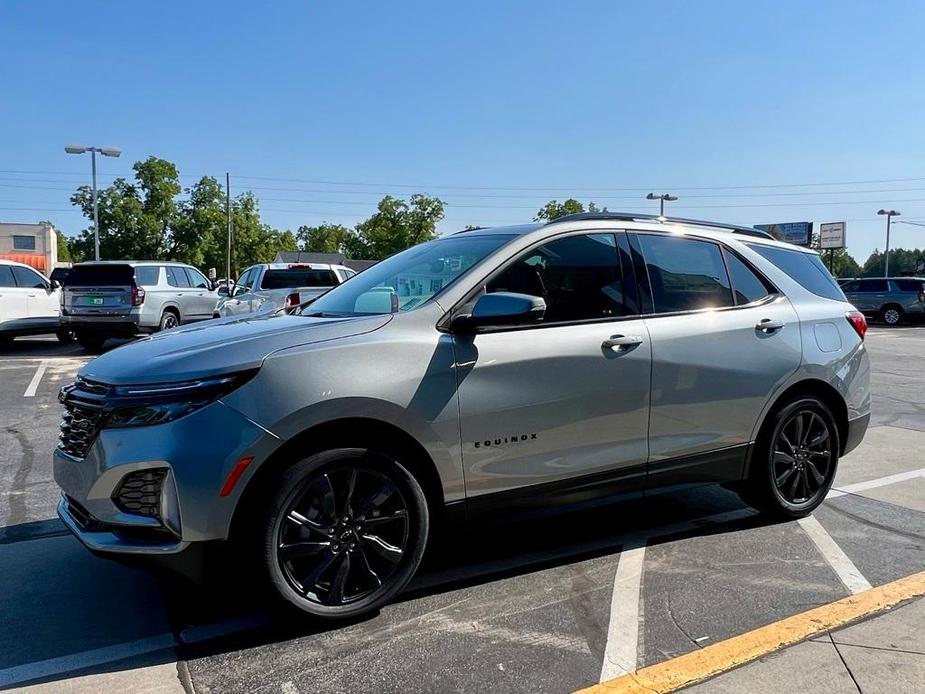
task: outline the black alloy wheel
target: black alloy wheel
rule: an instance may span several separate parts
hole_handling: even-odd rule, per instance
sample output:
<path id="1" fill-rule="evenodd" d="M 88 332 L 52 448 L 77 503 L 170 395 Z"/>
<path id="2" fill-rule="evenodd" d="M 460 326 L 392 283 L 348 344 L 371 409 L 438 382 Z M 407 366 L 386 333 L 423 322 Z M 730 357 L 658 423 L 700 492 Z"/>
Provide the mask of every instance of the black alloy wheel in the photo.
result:
<path id="1" fill-rule="evenodd" d="M 324 453 L 302 461 L 284 476 L 284 485 L 271 508 L 271 520 L 265 540 L 265 557 L 271 580 L 283 598 L 308 613 L 324 617 L 355 616 L 378 608 L 401 590 L 413 576 L 423 554 L 428 524 L 427 506 L 421 488 L 407 470 L 391 458 L 363 449 L 342 449 Z"/>
<path id="2" fill-rule="evenodd" d="M 812 502 L 821 491 L 826 492 L 835 460 L 833 453 L 833 440 L 829 432 L 829 428 L 820 415 L 811 409 L 801 409 L 793 413 L 778 429 L 773 450 L 773 473 L 777 491 L 785 501 L 796 506 Z"/>
<path id="3" fill-rule="evenodd" d="M 176 315 L 171 311 L 165 311 L 162 315 L 159 328 L 159 331 L 169 330 L 178 326 L 179 325 L 179 321 Z"/>

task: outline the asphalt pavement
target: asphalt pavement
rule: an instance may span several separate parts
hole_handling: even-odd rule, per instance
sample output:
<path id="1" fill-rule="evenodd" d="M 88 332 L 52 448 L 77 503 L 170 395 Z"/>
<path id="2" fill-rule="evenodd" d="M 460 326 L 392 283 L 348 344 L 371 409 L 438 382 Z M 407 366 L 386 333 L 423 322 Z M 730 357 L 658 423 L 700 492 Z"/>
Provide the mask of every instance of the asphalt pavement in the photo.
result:
<path id="1" fill-rule="evenodd" d="M 60 346 L 52 340 L 18 340 L 0 356 L 0 616 L 0 687 L 40 691 L 264 692 L 571 691 L 666 661 L 925 569 L 925 328 L 873 328 L 866 339 L 872 362 L 873 418 L 865 443 L 841 461 L 834 492 L 809 522 L 767 523 L 722 488 L 694 489 L 529 523 L 454 531 L 430 552 L 417 579 L 402 598 L 371 618 L 344 625 L 315 624 L 292 616 L 252 594 L 233 563 L 216 564 L 212 582 L 201 588 L 90 556 L 53 516 L 58 493 L 52 478 L 50 453 L 57 438 L 57 391 L 90 358 L 77 346 Z M 697 692 L 751 691 L 748 687 L 730 690 L 727 678 L 748 672 L 749 666 L 697 686 Z M 818 643 L 802 648 L 800 659 L 818 653 L 819 678 L 827 675 L 831 653 Z"/>

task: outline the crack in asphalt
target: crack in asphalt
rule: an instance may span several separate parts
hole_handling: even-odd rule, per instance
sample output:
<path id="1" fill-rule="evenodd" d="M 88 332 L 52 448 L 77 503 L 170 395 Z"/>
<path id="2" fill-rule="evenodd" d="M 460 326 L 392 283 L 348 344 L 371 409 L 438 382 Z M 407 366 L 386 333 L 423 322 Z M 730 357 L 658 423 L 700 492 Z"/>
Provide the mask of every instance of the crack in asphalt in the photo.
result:
<path id="1" fill-rule="evenodd" d="M 858 682 L 839 649 L 837 644 L 832 636 L 831 632 L 828 632 L 829 639 L 842 663 L 855 686 L 859 694 L 863 694 L 862 690 Z"/>
<path id="2" fill-rule="evenodd" d="M 18 525 L 27 522 L 27 509 L 25 491 L 28 478 L 32 471 L 35 457 L 34 450 L 25 435 L 18 429 L 14 427 L 9 427 L 5 430 L 14 436 L 21 449 L 22 453 L 20 461 L 13 478 L 12 487 L 9 493 L 9 512 L 5 522 L 6 527 Z"/>

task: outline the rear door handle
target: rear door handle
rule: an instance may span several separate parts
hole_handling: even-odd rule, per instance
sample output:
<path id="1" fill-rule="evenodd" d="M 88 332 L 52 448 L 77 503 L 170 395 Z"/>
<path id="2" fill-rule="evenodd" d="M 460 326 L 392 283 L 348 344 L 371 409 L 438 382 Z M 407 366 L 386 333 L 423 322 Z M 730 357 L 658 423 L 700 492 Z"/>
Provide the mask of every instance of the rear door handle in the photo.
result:
<path id="1" fill-rule="evenodd" d="M 755 327 L 756 331 L 767 333 L 770 333 L 781 329 L 786 325 L 782 320 L 762 319 Z"/>
<path id="2" fill-rule="evenodd" d="M 641 344 L 643 340 L 641 336 L 634 336 L 614 335 L 603 341 L 601 346 L 605 349 L 610 349 L 616 352 L 627 350 Z"/>

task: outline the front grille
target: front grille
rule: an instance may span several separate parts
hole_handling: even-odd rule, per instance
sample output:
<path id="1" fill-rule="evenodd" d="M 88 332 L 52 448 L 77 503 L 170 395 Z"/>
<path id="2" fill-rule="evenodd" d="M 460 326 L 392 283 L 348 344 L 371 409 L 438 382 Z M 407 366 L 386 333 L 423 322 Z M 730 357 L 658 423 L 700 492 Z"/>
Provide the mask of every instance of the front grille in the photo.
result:
<path id="1" fill-rule="evenodd" d="M 103 417 L 102 409 L 100 407 L 86 404 L 81 404 L 71 401 L 65 403 L 65 408 L 60 425 L 59 446 L 64 452 L 76 458 L 84 458 L 95 440 L 101 426 Z"/>
<path id="2" fill-rule="evenodd" d="M 159 468 L 132 472 L 124 477 L 112 497 L 113 501 L 118 508 L 124 512 L 159 518 L 161 489 L 167 473 L 167 468 Z"/>

